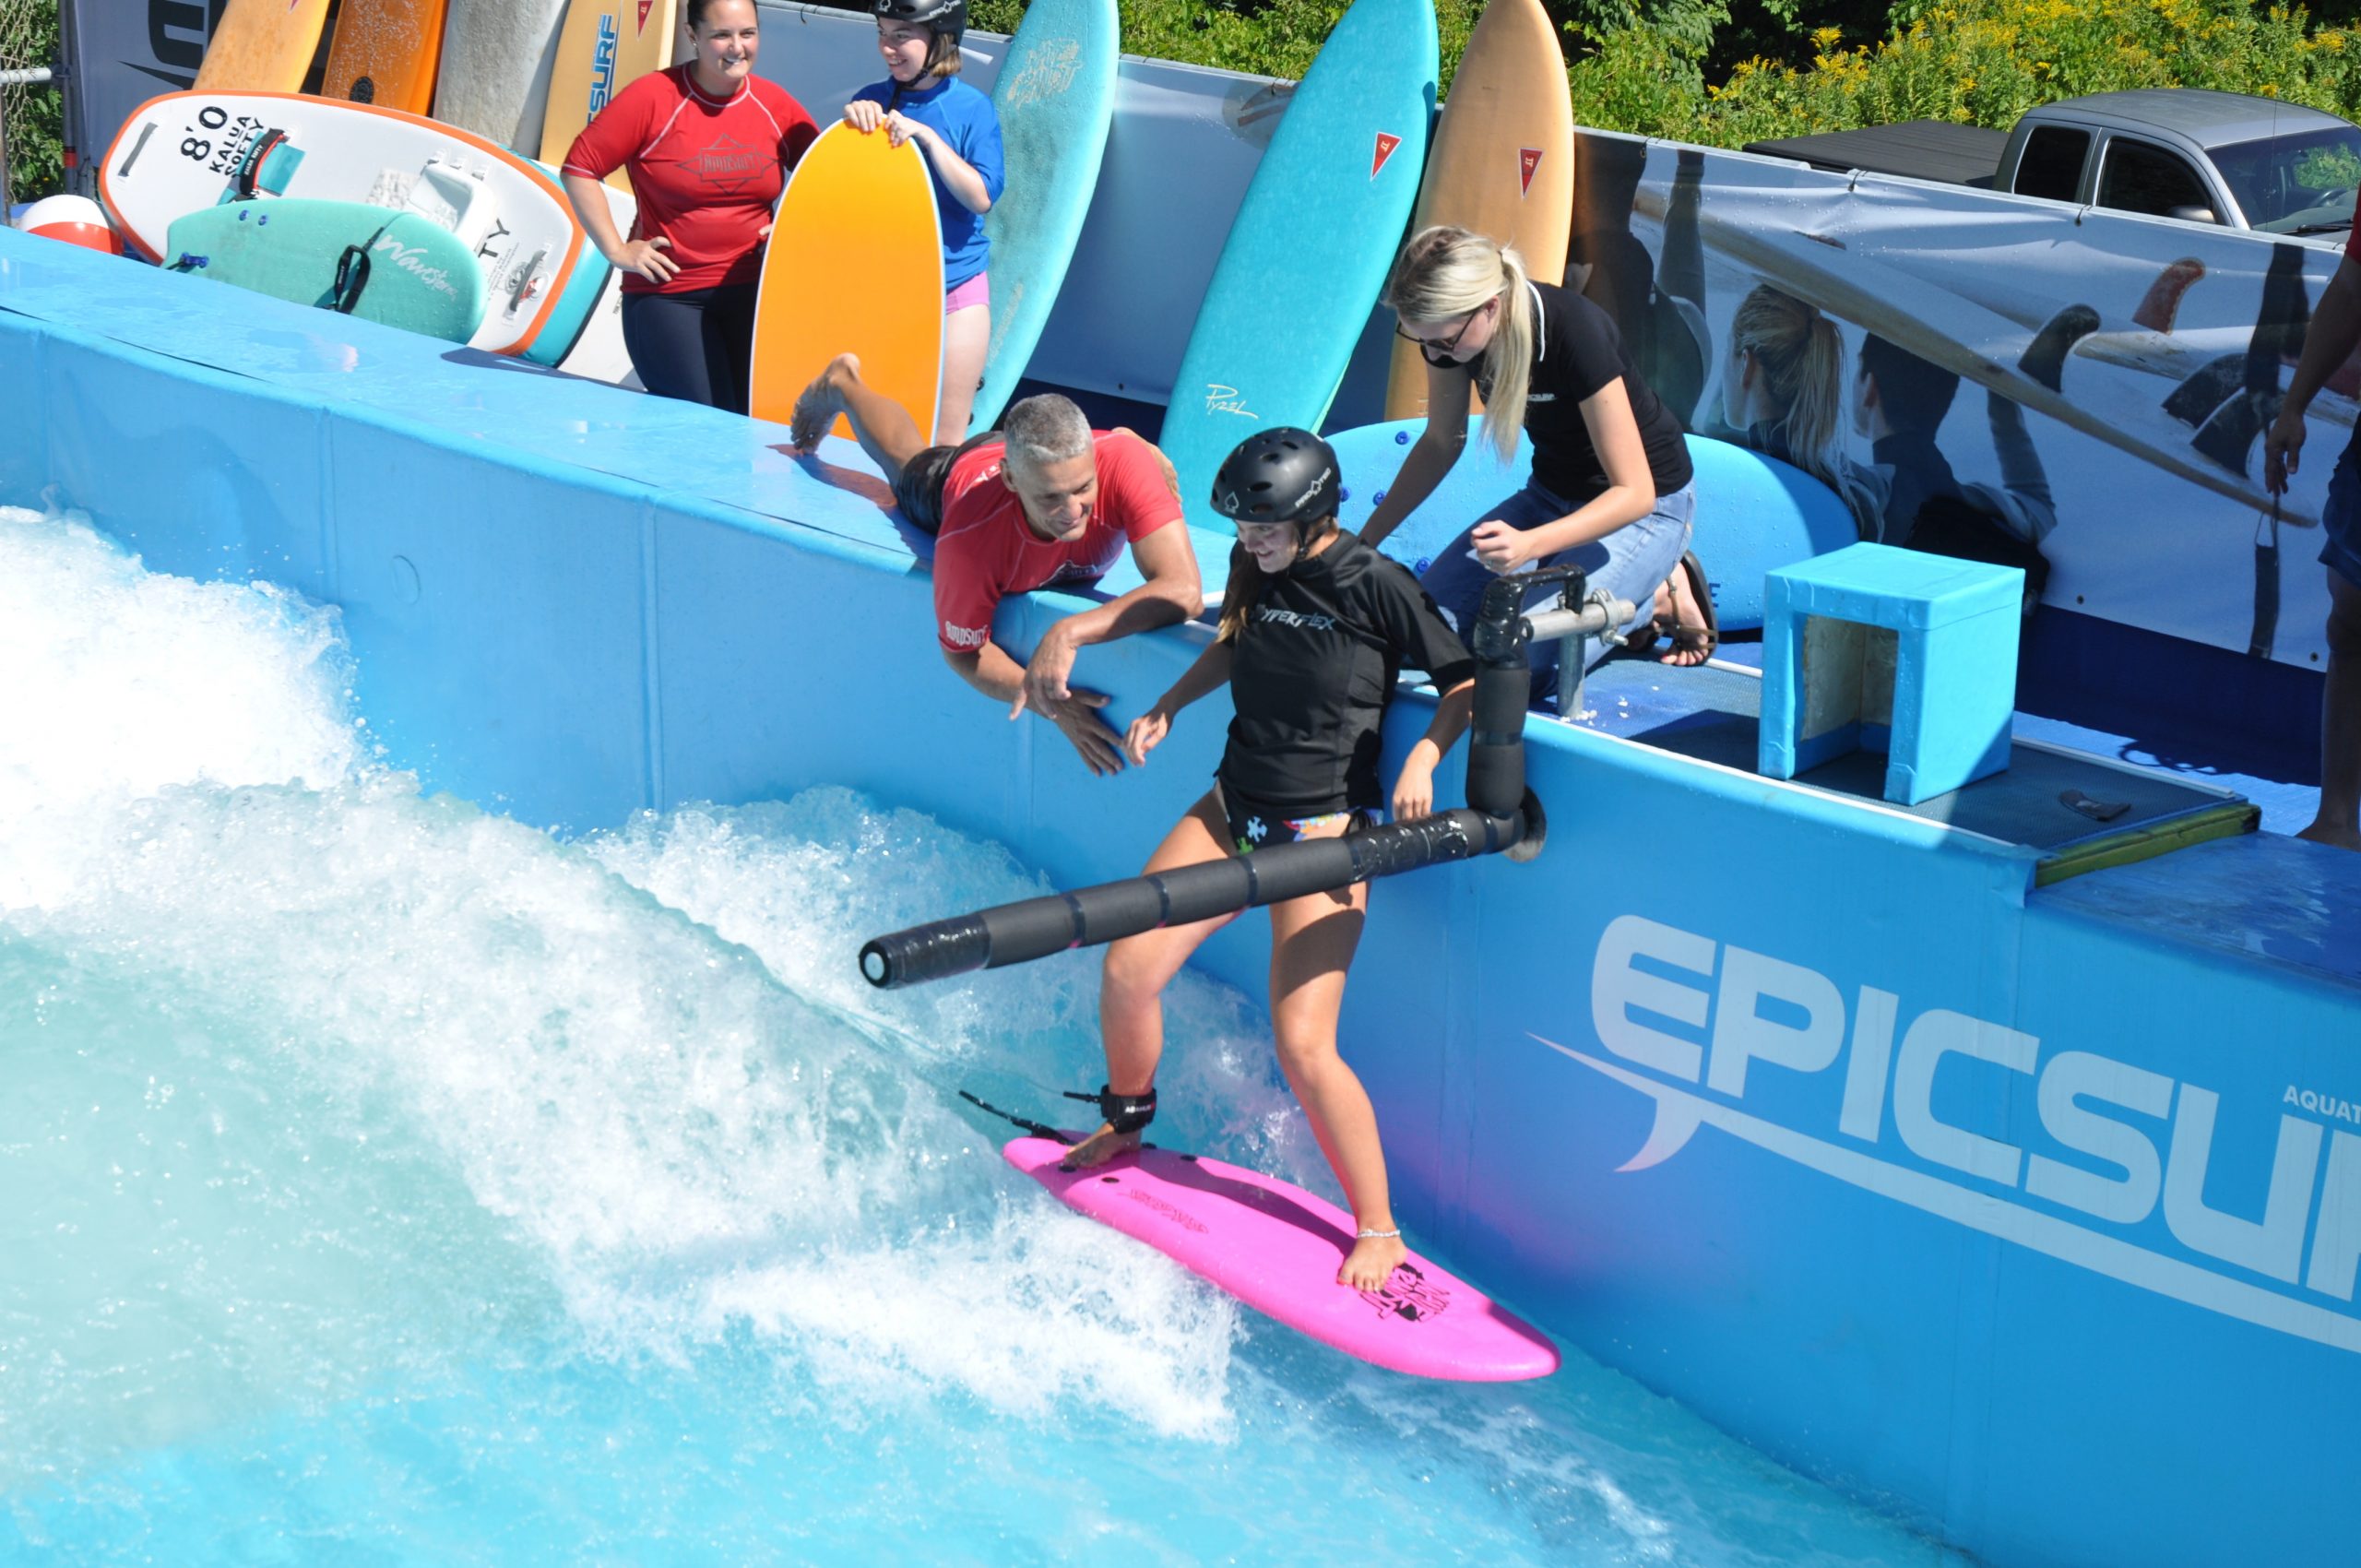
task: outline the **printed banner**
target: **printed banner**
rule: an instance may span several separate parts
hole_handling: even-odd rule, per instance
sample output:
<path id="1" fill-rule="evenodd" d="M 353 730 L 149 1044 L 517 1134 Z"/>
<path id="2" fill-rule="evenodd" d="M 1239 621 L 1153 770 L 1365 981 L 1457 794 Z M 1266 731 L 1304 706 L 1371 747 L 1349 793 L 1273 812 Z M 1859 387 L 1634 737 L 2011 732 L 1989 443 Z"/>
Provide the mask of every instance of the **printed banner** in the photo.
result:
<path id="1" fill-rule="evenodd" d="M 2349 365 L 2314 402 L 2300 474 L 2279 504 L 2262 487 L 2261 440 L 2301 347 L 2310 307 L 2339 264 L 2342 232 L 2321 241 L 2286 239 L 1910 182 L 1824 173 L 1773 160 L 1584 131 L 1568 280 L 1614 315 L 1635 369 L 1693 431 L 1771 452 L 1819 476 L 1847 501 L 1864 538 L 2025 566 L 2049 604 L 2310 669 L 2322 665 L 2327 602 L 2319 524 L 2330 471 L 2354 433 L 2356 390 Z"/>
<path id="2" fill-rule="evenodd" d="M 78 187 L 94 196 L 96 160 L 104 154 L 121 127 L 139 105 L 160 94 L 192 88 L 208 42 L 230 0 L 64 0 L 75 49 L 77 74 L 69 92 L 70 133 L 83 162 Z"/>

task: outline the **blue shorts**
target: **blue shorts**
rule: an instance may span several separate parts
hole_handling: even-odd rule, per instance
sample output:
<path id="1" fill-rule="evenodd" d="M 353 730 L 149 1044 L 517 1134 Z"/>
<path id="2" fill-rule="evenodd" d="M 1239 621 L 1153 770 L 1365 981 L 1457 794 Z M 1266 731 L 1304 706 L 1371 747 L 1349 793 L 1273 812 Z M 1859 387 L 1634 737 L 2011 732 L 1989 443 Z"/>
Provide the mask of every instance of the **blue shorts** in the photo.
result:
<path id="1" fill-rule="evenodd" d="M 2356 447 L 2361 447 L 2361 433 L 2357 433 L 2340 457 L 2331 478 L 2321 518 L 2323 544 L 2319 559 L 2355 586 L 2361 587 L 2361 458 L 2356 458 Z"/>

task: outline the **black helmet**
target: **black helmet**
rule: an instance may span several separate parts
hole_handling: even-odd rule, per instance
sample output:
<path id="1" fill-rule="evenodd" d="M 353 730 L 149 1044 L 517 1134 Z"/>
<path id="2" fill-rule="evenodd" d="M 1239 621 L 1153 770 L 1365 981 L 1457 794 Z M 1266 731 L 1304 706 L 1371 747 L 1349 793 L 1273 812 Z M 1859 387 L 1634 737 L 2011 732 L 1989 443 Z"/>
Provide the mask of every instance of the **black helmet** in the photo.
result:
<path id="1" fill-rule="evenodd" d="M 1252 524 L 1296 523 L 1299 535 L 1310 523 L 1335 514 L 1341 495 L 1338 460 L 1333 448 L 1317 434 L 1294 427 L 1277 426 L 1260 431 L 1240 443 L 1223 462 L 1214 481 L 1213 506 L 1234 521 Z"/>
<path id="2" fill-rule="evenodd" d="M 872 0 L 872 11 L 880 19 L 920 25 L 949 35 L 955 47 L 962 41 L 967 21 L 967 0 Z"/>

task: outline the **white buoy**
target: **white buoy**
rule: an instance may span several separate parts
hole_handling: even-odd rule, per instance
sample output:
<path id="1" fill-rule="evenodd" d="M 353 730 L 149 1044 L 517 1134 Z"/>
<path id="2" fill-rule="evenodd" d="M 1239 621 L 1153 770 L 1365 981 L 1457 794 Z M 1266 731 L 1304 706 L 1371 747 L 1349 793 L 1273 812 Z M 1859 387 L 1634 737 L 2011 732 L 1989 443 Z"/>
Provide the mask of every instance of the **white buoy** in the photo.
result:
<path id="1" fill-rule="evenodd" d="M 77 195 L 54 195 L 34 202 L 21 213 L 15 225 L 23 232 L 118 255 L 124 254 L 124 244 L 98 202 Z"/>

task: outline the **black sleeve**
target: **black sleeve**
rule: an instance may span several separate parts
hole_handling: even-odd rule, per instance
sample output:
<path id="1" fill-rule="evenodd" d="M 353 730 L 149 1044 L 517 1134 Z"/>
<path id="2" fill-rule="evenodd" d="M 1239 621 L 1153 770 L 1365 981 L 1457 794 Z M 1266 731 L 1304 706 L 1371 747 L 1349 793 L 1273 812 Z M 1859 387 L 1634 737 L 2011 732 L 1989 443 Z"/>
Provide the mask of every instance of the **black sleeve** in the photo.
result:
<path id="1" fill-rule="evenodd" d="M 1581 295 L 1561 289 L 1545 296 L 1543 330 L 1548 334 L 1546 357 L 1570 366 L 1566 384 L 1575 402 L 1584 401 L 1627 373 L 1613 321 L 1602 308 Z"/>
<path id="2" fill-rule="evenodd" d="M 1441 692 L 1474 676 L 1475 661 L 1431 599 L 1406 567 L 1389 558 L 1378 557 L 1369 580 L 1374 616 L 1402 666 L 1426 671 Z"/>

